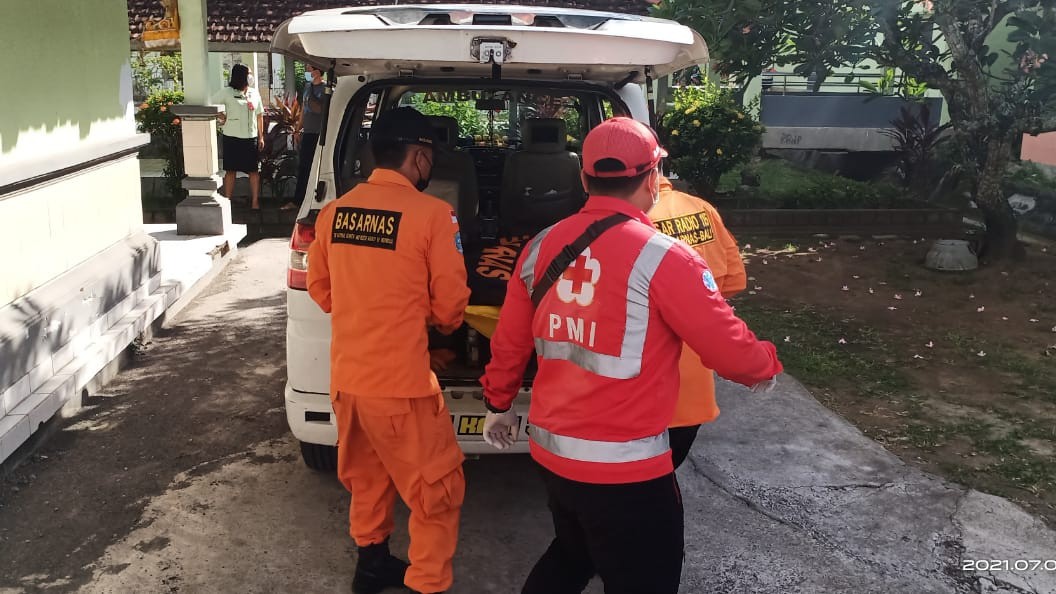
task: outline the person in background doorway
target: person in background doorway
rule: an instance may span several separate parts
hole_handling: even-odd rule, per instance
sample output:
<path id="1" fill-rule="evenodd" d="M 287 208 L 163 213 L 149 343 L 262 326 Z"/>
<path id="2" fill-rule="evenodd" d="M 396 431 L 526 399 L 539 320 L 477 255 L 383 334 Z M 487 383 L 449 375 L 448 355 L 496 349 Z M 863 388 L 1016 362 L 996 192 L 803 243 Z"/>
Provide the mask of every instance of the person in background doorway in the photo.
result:
<path id="1" fill-rule="evenodd" d="M 658 230 L 686 243 L 704 259 L 712 273 L 721 295 L 726 299 L 744 290 L 747 282 L 745 269 L 736 240 L 725 226 L 717 210 L 707 201 L 676 190 L 666 177 L 661 177 L 659 201 L 649 212 L 649 217 Z M 673 461 L 676 469 L 685 461 L 702 424 L 713 421 L 720 414 L 715 399 L 715 380 L 713 371 L 705 367 L 690 348 L 684 346 L 679 364 L 680 382 L 678 404 L 669 432 Z"/>
<path id="2" fill-rule="evenodd" d="M 306 65 L 305 76 L 307 81 L 301 101 L 302 108 L 299 128 L 300 132 L 299 162 L 298 167 L 297 184 L 294 198 L 299 204 L 305 197 L 311 169 L 321 130 L 324 113 L 328 106 L 328 95 L 326 94 L 322 71 L 311 65 Z"/>
<path id="3" fill-rule="evenodd" d="M 232 198 L 237 171 L 248 174 L 251 194 L 251 208 L 260 209 L 260 186 L 259 161 L 264 142 L 263 102 L 255 87 L 251 70 L 245 64 L 236 64 L 232 68 L 229 84 L 214 97 L 214 103 L 225 105 L 225 113 L 220 116 L 219 122 L 222 126 L 222 143 L 224 170 L 224 196 Z"/>

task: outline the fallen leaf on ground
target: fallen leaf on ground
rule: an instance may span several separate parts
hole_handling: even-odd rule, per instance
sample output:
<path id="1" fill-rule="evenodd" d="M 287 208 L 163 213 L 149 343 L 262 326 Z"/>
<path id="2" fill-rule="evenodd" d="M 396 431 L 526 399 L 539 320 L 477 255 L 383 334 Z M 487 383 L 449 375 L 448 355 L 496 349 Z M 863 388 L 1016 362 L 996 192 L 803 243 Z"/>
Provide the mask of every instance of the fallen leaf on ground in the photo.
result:
<path id="1" fill-rule="evenodd" d="M 923 359 L 925 358 L 917 354 L 914 354 L 913 357 L 915 359 Z"/>
<path id="2" fill-rule="evenodd" d="M 977 312 L 981 313 L 985 311 L 985 306 L 979 306 L 981 307 L 977 308 Z"/>
<path id="3" fill-rule="evenodd" d="M 847 292 L 845 291 L 849 291 L 849 287 L 846 285 L 844 285 L 841 290 Z"/>
<path id="4" fill-rule="evenodd" d="M 894 297 L 895 300 L 901 300 L 904 298 L 899 294 L 895 294 Z"/>
<path id="5" fill-rule="evenodd" d="M 838 341 L 839 344 L 843 345 L 847 344 L 847 342 L 844 338 L 840 338 Z"/>
<path id="6" fill-rule="evenodd" d="M 1032 323 L 1037 323 L 1040 321 L 1037 319 L 1030 319 L 1029 322 Z"/>
<path id="7" fill-rule="evenodd" d="M 791 338 L 788 336 L 787 335 L 784 339 L 785 344 L 786 343 L 790 343 L 791 342 Z"/>
<path id="8" fill-rule="evenodd" d="M 916 290 L 915 293 L 915 297 L 920 297 L 922 296 L 922 292 L 920 290 Z"/>
<path id="9" fill-rule="evenodd" d="M 888 309 L 888 310 L 893 311 L 897 310 L 898 308 L 893 306 L 889 306 Z"/>
<path id="10" fill-rule="evenodd" d="M 986 353 L 983 351 L 979 351 L 981 352 L 977 353 L 977 356 L 982 357 L 986 357 Z"/>
<path id="11" fill-rule="evenodd" d="M 925 346 L 928 348 L 932 348 L 934 347 L 934 343 L 931 341 L 929 341 Z"/>

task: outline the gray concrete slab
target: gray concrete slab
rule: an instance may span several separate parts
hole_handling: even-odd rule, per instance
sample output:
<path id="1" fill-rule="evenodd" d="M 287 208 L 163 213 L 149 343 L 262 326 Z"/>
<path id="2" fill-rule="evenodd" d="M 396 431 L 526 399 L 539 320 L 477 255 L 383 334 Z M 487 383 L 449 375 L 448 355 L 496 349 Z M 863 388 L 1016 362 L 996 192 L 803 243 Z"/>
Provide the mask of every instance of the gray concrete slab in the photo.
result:
<path id="1" fill-rule="evenodd" d="M 107 402 L 76 417 L 17 474 L 0 482 L 0 591 L 159 592 L 348 592 L 355 552 L 347 535 L 347 495 L 333 476 L 311 472 L 301 464 L 295 441 L 288 435 L 282 410 L 283 280 L 285 241 L 273 239 L 241 249 L 229 269 L 180 316 L 135 367 L 117 378 Z M 822 406 L 791 378 L 784 378 L 780 392 L 757 396 L 725 383 L 720 384 L 721 419 L 702 430 L 689 463 L 678 473 L 685 501 L 687 550 L 682 593 L 881 593 L 1056 592 L 1056 571 L 960 571 L 965 560 L 1056 558 L 1054 534 L 1039 521 L 1005 500 L 966 490 L 909 467 Z M 552 535 L 541 483 L 526 456 L 490 456 L 466 462 L 468 486 L 453 592 L 467 594 L 516 593 Z M 405 512 L 401 507 L 393 547 L 406 550 Z M 587 592 L 597 594 L 603 590 L 595 581 Z"/>

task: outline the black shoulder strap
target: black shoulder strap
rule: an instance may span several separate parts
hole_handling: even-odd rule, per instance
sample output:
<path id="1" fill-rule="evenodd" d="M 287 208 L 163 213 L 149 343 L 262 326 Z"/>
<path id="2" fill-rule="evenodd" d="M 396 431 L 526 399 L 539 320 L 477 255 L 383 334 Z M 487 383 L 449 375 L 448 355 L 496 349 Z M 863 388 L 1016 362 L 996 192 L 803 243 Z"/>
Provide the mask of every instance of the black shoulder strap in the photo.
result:
<path id="1" fill-rule="evenodd" d="M 624 214 L 615 214 L 597 221 L 587 227 L 583 233 L 576 240 L 562 248 L 557 255 L 546 268 L 543 276 L 533 289 L 532 296 L 533 306 L 537 308 L 541 301 L 564 272 L 587 247 L 606 231 L 620 223 L 632 219 Z"/>

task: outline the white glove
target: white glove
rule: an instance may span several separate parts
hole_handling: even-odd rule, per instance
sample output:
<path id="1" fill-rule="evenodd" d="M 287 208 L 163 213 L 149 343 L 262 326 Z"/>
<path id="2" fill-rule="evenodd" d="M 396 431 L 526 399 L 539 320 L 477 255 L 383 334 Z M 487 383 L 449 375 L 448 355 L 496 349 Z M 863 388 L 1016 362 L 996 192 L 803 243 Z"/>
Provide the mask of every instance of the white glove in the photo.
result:
<path id="1" fill-rule="evenodd" d="M 768 380 L 756 384 L 750 388 L 751 392 L 756 393 L 771 393 L 775 388 L 777 384 L 777 380 L 776 376 Z"/>
<path id="2" fill-rule="evenodd" d="M 500 450 L 509 448 L 516 442 L 519 431 L 519 419 L 512 409 L 502 413 L 494 413 L 489 411 L 486 416 L 483 431 L 483 437 L 486 443 Z"/>

